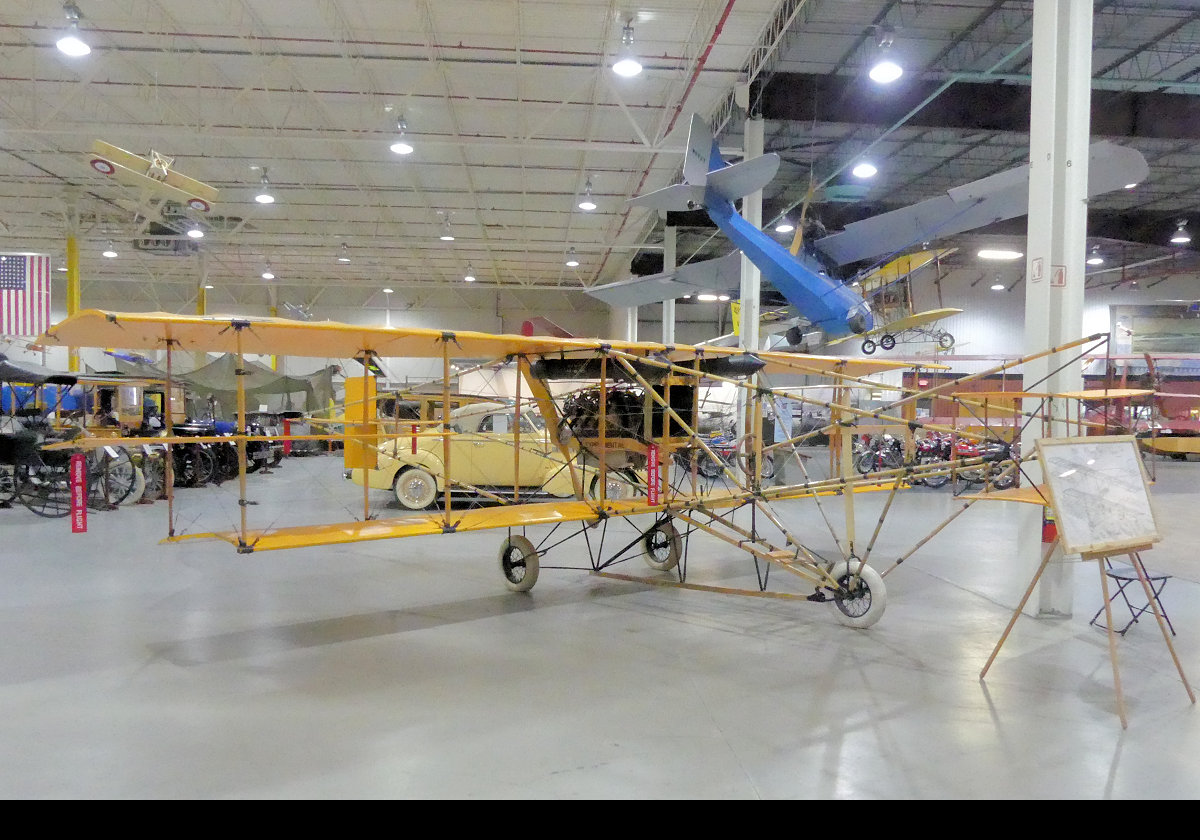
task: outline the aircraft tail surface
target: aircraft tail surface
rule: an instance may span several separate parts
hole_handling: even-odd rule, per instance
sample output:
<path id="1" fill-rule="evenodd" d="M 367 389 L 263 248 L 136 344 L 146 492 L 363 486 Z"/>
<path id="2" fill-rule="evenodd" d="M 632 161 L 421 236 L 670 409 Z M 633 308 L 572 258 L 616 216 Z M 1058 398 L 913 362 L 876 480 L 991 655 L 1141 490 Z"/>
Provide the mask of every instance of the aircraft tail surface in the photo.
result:
<path id="1" fill-rule="evenodd" d="M 627 204 L 663 210 L 691 210 L 704 205 L 706 190 L 730 202 L 760 190 L 776 176 L 780 163 L 778 155 L 771 153 L 730 165 L 726 165 L 707 125 L 698 115 L 693 114 L 683 169 L 683 183 L 664 188 L 629 200 Z"/>
<path id="2" fill-rule="evenodd" d="M 714 141 L 710 128 L 698 114 L 693 113 L 691 120 L 688 141 L 688 146 L 683 166 L 683 177 L 686 184 L 702 188 L 706 185 L 708 173 L 714 168 L 711 158 L 713 150 Z"/>

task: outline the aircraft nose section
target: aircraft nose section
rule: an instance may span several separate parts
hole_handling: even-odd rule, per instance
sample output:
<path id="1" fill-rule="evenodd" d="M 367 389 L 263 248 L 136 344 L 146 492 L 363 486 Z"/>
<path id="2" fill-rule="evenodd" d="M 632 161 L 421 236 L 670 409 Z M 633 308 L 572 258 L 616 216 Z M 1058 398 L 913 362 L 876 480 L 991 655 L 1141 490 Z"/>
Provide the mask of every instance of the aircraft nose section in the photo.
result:
<path id="1" fill-rule="evenodd" d="M 847 323 L 851 331 L 856 334 L 865 334 L 870 328 L 870 323 L 866 314 L 860 311 L 852 311 L 848 314 Z"/>

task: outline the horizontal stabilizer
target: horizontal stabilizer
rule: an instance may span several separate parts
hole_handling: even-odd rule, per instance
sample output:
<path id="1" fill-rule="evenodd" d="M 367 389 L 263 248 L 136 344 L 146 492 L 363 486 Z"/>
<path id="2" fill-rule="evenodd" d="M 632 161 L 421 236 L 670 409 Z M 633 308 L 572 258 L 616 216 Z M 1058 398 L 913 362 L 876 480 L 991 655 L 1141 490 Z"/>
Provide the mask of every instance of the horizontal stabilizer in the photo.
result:
<path id="1" fill-rule="evenodd" d="M 650 275 L 646 275 L 587 289 L 588 294 L 612 306 L 622 307 L 637 306 L 674 299 L 704 291 L 724 291 L 736 289 L 740 286 L 741 254 L 736 251 L 724 257 L 685 265 L 672 270 Z"/>
<path id="2" fill-rule="evenodd" d="M 641 206 L 668 211 L 681 211 L 694 209 L 702 205 L 705 191 L 703 186 L 695 186 L 687 184 L 678 184 L 629 199 L 627 203 L 634 206 Z"/>
<path id="3" fill-rule="evenodd" d="M 774 178 L 780 165 L 780 159 L 777 154 L 769 153 L 744 161 L 739 162 L 708 174 L 707 183 L 709 189 L 731 202 L 760 190 Z"/>

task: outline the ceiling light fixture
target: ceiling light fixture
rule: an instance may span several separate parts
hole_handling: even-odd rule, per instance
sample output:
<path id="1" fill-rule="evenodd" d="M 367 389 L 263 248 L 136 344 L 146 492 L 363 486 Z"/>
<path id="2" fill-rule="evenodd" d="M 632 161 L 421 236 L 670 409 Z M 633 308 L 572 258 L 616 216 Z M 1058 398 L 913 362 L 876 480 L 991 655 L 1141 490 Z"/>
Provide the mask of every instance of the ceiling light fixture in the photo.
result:
<path id="1" fill-rule="evenodd" d="M 469 262 L 466 272 L 464 276 L 464 281 L 469 282 L 474 282 L 476 279 L 471 265 Z"/>
<path id="2" fill-rule="evenodd" d="M 406 123 L 404 119 L 400 117 L 397 121 L 398 136 L 390 146 L 390 150 L 399 155 L 406 155 L 410 154 L 414 151 L 414 147 L 407 141 L 406 132 Z"/>
<path id="3" fill-rule="evenodd" d="M 1180 245 L 1189 243 L 1192 239 L 1186 229 L 1187 220 L 1182 219 L 1178 222 L 1178 226 L 1176 231 L 1170 240 L 1171 243 Z"/>
<path id="4" fill-rule="evenodd" d="M 578 207 L 585 211 L 590 211 L 595 210 L 597 206 L 592 197 L 592 183 L 589 176 L 586 182 L 585 189 L 585 194 L 582 200 L 578 203 Z"/>
<path id="5" fill-rule="evenodd" d="M 621 47 L 618 53 L 618 60 L 613 64 L 612 68 L 615 73 L 624 77 L 632 77 L 642 73 L 643 65 L 637 59 L 633 50 L 634 31 L 631 20 L 627 20 L 622 30 Z"/>
<path id="6" fill-rule="evenodd" d="M 1099 246 L 1093 246 L 1090 256 L 1086 259 L 1086 264 L 1094 266 L 1101 265 L 1105 262 L 1099 251 Z"/>
<path id="7" fill-rule="evenodd" d="M 576 254 L 576 249 L 572 246 L 569 250 L 565 264 L 569 267 L 576 267 L 580 264 Z"/>
<path id="8" fill-rule="evenodd" d="M 114 258 L 118 257 L 118 253 L 115 248 L 113 240 L 108 240 L 106 249 L 102 252 L 102 256 L 109 258 Z"/>
<path id="9" fill-rule="evenodd" d="M 205 235 L 204 230 L 198 225 L 194 224 L 187 229 L 187 236 L 193 239 L 202 239 Z"/>
<path id="10" fill-rule="evenodd" d="M 87 55 L 91 52 L 90 46 L 81 38 L 79 29 L 80 9 L 72 2 L 67 2 L 63 8 L 68 24 L 67 32 L 56 42 L 57 48 L 66 55 L 73 57 L 81 57 Z"/>
<path id="11" fill-rule="evenodd" d="M 718 295 L 711 293 L 699 293 L 696 297 L 697 300 L 704 302 L 713 302 L 718 300 Z"/>
<path id="12" fill-rule="evenodd" d="M 1020 258 L 1025 255 L 1021 252 L 1003 249 L 980 249 L 977 254 L 980 259 L 989 260 L 1012 261 Z"/>
<path id="13" fill-rule="evenodd" d="M 275 279 L 275 275 L 272 270 L 269 261 L 261 275 L 262 279 L 267 280 L 271 280 Z"/>
<path id="14" fill-rule="evenodd" d="M 274 203 L 275 199 L 269 189 L 269 182 L 267 172 L 267 166 L 262 167 L 262 173 L 260 181 L 261 187 L 260 193 L 255 196 L 255 202 L 262 204 L 269 204 Z"/>
<path id="15" fill-rule="evenodd" d="M 206 290 L 209 290 L 214 288 L 214 284 L 208 283 L 210 284 L 206 284 L 202 287 Z"/>
<path id="16" fill-rule="evenodd" d="M 1139 185 L 1136 183 L 1130 183 L 1123 186 L 1127 190 L 1136 188 Z"/>
<path id="17" fill-rule="evenodd" d="M 341 245 L 337 261 L 341 263 L 350 263 L 351 259 L 349 253 L 348 245 L 344 241 Z"/>
<path id="18" fill-rule="evenodd" d="M 449 215 L 440 211 L 438 212 L 443 214 L 443 230 L 439 238 L 443 241 L 454 241 L 455 237 L 451 229 Z"/>
<path id="19" fill-rule="evenodd" d="M 794 231 L 794 226 L 786 218 L 779 221 L 775 226 L 774 230 L 779 233 L 789 233 Z"/>
<path id="20" fill-rule="evenodd" d="M 889 84 L 894 82 L 902 76 L 903 70 L 898 63 L 890 59 L 890 48 L 894 40 L 894 31 L 892 27 L 885 25 L 877 28 L 877 35 L 876 44 L 878 51 L 877 60 L 869 72 L 870 79 L 880 84 Z"/>
<path id="21" fill-rule="evenodd" d="M 383 288 L 382 291 L 385 295 L 389 295 L 393 293 L 393 289 L 389 288 Z"/>
<path id="22" fill-rule="evenodd" d="M 993 291 L 1004 291 L 1006 287 L 1004 285 L 1002 281 L 1000 276 L 997 276 L 994 283 L 991 285 L 990 289 Z"/>
<path id="23" fill-rule="evenodd" d="M 858 178 L 865 179 L 874 177 L 878 171 L 876 166 L 867 161 L 863 161 L 855 166 L 852 170 L 852 174 Z"/>

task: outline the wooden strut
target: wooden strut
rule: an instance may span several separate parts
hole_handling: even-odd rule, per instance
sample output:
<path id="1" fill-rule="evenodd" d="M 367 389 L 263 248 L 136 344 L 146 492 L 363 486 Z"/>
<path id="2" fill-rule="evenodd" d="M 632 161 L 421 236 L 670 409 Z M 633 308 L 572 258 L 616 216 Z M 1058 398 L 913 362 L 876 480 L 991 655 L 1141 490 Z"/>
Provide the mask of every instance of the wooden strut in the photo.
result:
<path id="1" fill-rule="evenodd" d="M 452 475 L 450 457 L 450 368 L 449 343 L 452 337 L 444 334 L 442 338 L 443 348 L 443 374 L 442 407 L 443 423 L 442 432 L 444 475 Z M 449 529 L 451 522 L 451 482 L 444 481 L 444 527 Z"/>
<path id="2" fill-rule="evenodd" d="M 948 525 L 955 519 L 964 512 L 977 500 L 971 499 L 964 503 L 961 508 L 954 512 L 931 532 L 923 538 L 910 550 L 899 558 L 887 569 L 881 572 L 881 577 L 885 577 L 892 571 L 904 562 Z"/>
<path id="3" fill-rule="evenodd" d="M 710 521 L 720 521 L 722 525 L 747 537 L 743 540 L 737 540 L 707 523 L 681 512 L 676 517 L 703 531 L 716 537 L 760 559 L 782 568 L 815 585 L 828 585 L 836 587 L 836 582 L 816 563 L 811 568 L 790 563 L 788 558 L 795 559 L 795 553 L 782 549 L 774 549 L 768 542 L 728 522 L 723 518 L 710 513 Z"/>
<path id="4" fill-rule="evenodd" d="M 166 389 L 164 415 L 164 424 L 168 438 L 173 437 L 173 428 L 174 422 L 171 407 L 173 388 L 173 358 L 172 349 L 174 342 L 170 336 L 170 325 L 166 329 L 167 333 L 166 342 Z M 166 443 L 164 477 L 168 511 L 168 537 L 175 537 L 174 520 L 174 483 L 173 452 L 172 443 Z"/>
<path id="5" fill-rule="evenodd" d="M 861 559 L 864 564 L 868 561 L 872 550 L 880 533 L 884 521 L 898 490 L 903 482 L 903 478 L 898 476 L 895 481 L 883 509 L 880 514 L 874 531 Z"/>
<path id="6" fill-rule="evenodd" d="M 239 434 L 236 444 L 239 476 L 239 497 L 241 542 L 245 544 L 247 535 L 247 491 L 246 460 L 247 446 L 245 437 L 248 433 L 248 427 L 246 411 L 245 368 L 242 339 L 242 326 L 235 326 L 235 342 L 237 362 L 236 382 L 237 386 L 236 398 L 237 402 Z"/>
<path id="7" fill-rule="evenodd" d="M 368 474 L 369 464 L 374 462 L 367 459 L 366 452 L 367 443 L 363 440 L 359 454 L 362 463 L 363 475 L 363 521 L 371 519 L 369 501 L 369 479 Z M 368 422 L 368 414 L 366 396 L 368 392 L 368 388 L 372 351 L 364 348 L 362 352 L 363 356 L 363 366 L 362 389 L 363 398 L 361 401 L 362 423 L 365 427 Z"/>

